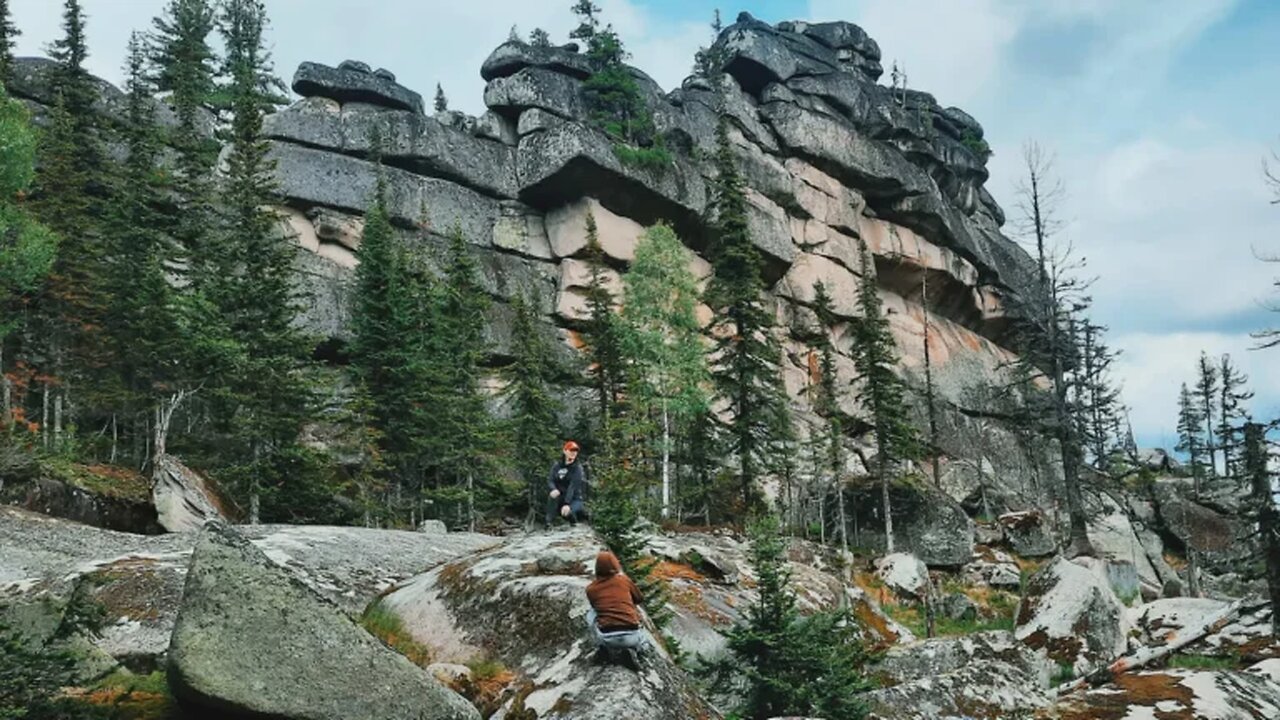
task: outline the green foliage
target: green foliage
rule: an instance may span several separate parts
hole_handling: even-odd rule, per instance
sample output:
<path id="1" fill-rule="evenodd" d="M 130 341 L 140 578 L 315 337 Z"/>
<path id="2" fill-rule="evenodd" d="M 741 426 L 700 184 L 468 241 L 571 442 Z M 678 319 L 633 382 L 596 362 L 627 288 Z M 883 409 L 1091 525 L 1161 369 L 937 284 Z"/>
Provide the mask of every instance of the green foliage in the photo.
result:
<path id="1" fill-rule="evenodd" d="M 598 398 L 598 426 L 606 441 L 610 439 L 610 423 L 622 399 L 624 382 L 624 356 L 620 323 L 612 310 L 616 300 L 608 286 L 604 254 L 599 244 L 597 224 L 593 215 L 589 210 L 586 219 L 587 252 L 586 259 L 590 269 L 590 276 L 585 293 L 588 315 L 583 335 L 592 382 Z"/>
<path id="2" fill-rule="evenodd" d="M 62 610 L 60 624 L 49 637 L 37 638 L 25 634 L 3 622 L 7 608 L 0 605 L 0 720 L 71 720 L 96 716 L 91 709 L 82 707 L 61 696 L 62 689 L 76 684 L 78 656 L 66 642 L 79 634 L 93 634 L 101 627 L 102 609 L 88 601 L 77 591 Z"/>
<path id="3" fill-rule="evenodd" d="M 559 425 L 559 415 L 563 405 L 551 384 L 565 374 L 558 364 L 530 300 L 522 294 L 512 300 L 512 310 L 515 316 L 512 335 L 512 361 L 503 372 L 507 383 L 504 393 L 510 408 L 510 418 L 507 425 L 508 444 L 512 451 L 514 465 L 529 489 L 530 512 L 535 515 L 541 511 L 544 501 L 546 472 L 557 456 L 557 440 L 563 435 Z"/>
<path id="4" fill-rule="evenodd" d="M 365 610 L 360 619 L 360 625 L 389 648 L 401 654 L 415 664 L 424 668 L 432 662 L 430 649 L 415 640 L 405 628 L 401 618 L 378 601 L 374 601 Z"/>
<path id="5" fill-rule="evenodd" d="M 728 632 L 729 665 L 721 670 L 745 683 L 745 699 L 738 711 L 742 717 L 758 720 L 790 715 L 852 720 L 865 717 L 865 710 L 858 695 L 870 687 L 860 674 L 866 659 L 857 638 L 857 624 L 843 611 L 818 613 L 808 617 L 799 616 L 786 562 L 786 539 L 780 534 L 777 517 L 763 516 L 751 528 L 751 562 L 758 579 L 759 600 L 747 610 L 746 620 Z"/>
<path id="6" fill-rule="evenodd" d="M 530 45 L 537 48 L 550 48 L 552 45 L 549 34 L 543 29 L 539 27 L 533 29 L 530 34 Z"/>
<path id="7" fill-rule="evenodd" d="M 18 302 L 37 290 L 52 268 L 57 250 L 57 238 L 45 227 L 35 222 L 21 207 L 18 196 L 28 188 L 33 177 L 35 136 L 26 111 L 21 104 L 8 98 L 0 86 L 0 341 L 20 326 L 23 318 Z"/>
<path id="8" fill-rule="evenodd" d="M 1241 662 L 1239 657 L 1228 656 L 1224 657 L 1193 654 L 1175 654 L 1169 657 L 1167 667 L 1172 668 L 1202 670 L 1232 670 L 1240 668 Z"/>
<path id="9" fill-rule="evenodd" d="M 778 464 L 780 446 L 791 438 L 791 427 L 780 373 L 781 347 L 774 333 L 774 316 L 762 303 L 761 258 L 749 235 L 744 180 L 737 168 L 728 139 L 724 120 L 717 127 L 716 176 L 712 189 L 713 274 L 705 298 L 713 313 L 710 332 L 714 339 L 712 375 L 717 395 L 728 404 L 727 450 L 736 460 L 744 514 L 757 502 L 756 480 Z"/>
<path id="10" fill-rule="evenodd" d="M 1050 686 L 1057 686 L 1075 679 L 1076 673 L 1074 666 L 1071 663 L 1059 661 L 1057 666 L 1050 679 Z"/>
<path id="11" fill-rule="evenodd" d="M 13 49 L 16 44 L 16 37 L 21 34 L 12 21 L 9 5 L 9 0 L 0 0 L 0 88 L 7 84 L 11 76 L 13 59 Z"/>
<path id="12" fill-rule="evenodd" d="M 669 226 L 659 224 L 648 229 L 638 243 L 634 262 L 624 278 L 624 298 L 620 329 L 623 353 L 629 359 L 629 398 L 634 412 L 652 419 L 657 431 L 648 441 L 650 458 L 657 458 L 664 480 L 662 513 L 664 517 L 670 514 L 671 455 L 674 449 L 673 435 L 700 414 L 708 411 L 706 350 L 696 313 L 699 296 L 697 281 L 689 267 L 690 254 Z"/>
<path id="13" fill-rule="evenodd" d="M 433 103 L 433 108 L 436 113 L 442 113 L 448 111 L 448 101 L 440 83 L 437 83 Z"/>
<path id="14" fill-rule="evenodd" d="M 614 152 L 624 164 L 649 170 L 659 170 L 670 164 L 671 158 L 655 128 L 652 111 L 648 106 L 635 75 L 624 63 L 629 55 L 611 25 L 602 26 L 597 16 L 601 9 L 589 0 L 578 0 L 571 10 L 579 17 L 579 26 L 569 35 L 586 43 L 586 55 L 593 69 L 591 76 L 584 81 L 582 91 L 590 112 L 592 122 L 615 142 Z"/>
<path id="15" fill-rule="evenodd" d="M 965 129 L 961 137 L 960 142 L 964 146 L 984 163 L 991 157 L 993 153 L 987 141 L 969 129 Z"/>
<path id="16" fill-rule="evenodd" d="M 617 475 L 606 470 L 597 475 L 598 479 L 592 505 L 592 525 L 608 548 L 619 558 L 624 570 L 638 586 L 644 598 L 643 604 L 650 618 L 658 628 L 663 628 L 672 616 L 668 607 L 669 598 L 665 582 L 653 575 L 654 558 L 644 555 L 645 541 L 639 527 L 641 517 L 635 502 L 635 488 Z"/>

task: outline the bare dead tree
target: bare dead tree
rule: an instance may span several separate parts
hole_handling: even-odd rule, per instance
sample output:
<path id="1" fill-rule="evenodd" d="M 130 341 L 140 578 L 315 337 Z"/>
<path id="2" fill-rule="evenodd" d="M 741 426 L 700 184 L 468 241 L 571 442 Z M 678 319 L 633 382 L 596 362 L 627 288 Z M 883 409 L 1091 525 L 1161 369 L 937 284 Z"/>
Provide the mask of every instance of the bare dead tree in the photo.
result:
<path id="1" fill-rule="evenodd" d="M 1084 261 L 1076 260 L 1070 244 L 1057 241 L 1056 236 L 1064 225 L 1057 215 L 1065 198 L 1065 188 L 1053 171 L 1053 158 L 1032 141 L 1023 150 L 1024 176 L 1017 187 L 1020 218 L 1015 228 L 1024 240 L 1034 245 L 1038 276 L 1015 294 L 1013 308 L 1016 319 L 1015 334 L 1021 357 L 1016 366 L 1018 374 L 1049 387 L 1049 392 L 1039 396 L 1047 399 L 1047 408 L 1029 408 L 1029 415 L 1059 444 L 1070 527 L 1067 557 L 1096 554 L 1087 534 L 1087 521 L 1081 486 L 1081 468 L 1084 462 L 1084 448 L 1073 409 L 1071 385 L 1068 376 L 1077 360 L 1076 346 L 1067 329 L 1070 316 L 1088 307 L 1087 282 L 1078 276 Z"/>

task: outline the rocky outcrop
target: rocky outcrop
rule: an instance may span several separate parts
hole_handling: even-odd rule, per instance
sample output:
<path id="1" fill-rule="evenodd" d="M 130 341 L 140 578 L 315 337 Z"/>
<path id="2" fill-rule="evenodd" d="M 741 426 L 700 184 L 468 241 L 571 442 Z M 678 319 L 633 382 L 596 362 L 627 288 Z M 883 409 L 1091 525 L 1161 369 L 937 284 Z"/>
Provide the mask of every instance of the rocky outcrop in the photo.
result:
<path id="1" fill-rule="evenodd" d="M 695 691 L 691 682 L 659 646 L 644 661 L 640 672 L 609 664 L 594 664 L 584 616 L 588 608 L 585 591 L 599 543 L 586 528 L 564 532 L 540 534 L 515 539 L 495 550 L 452 563 L 408 581 L 382 598 L 379 605 L 401 618 L 406 631 L 431 650 L 434 660 L 453 664 L 494 658 L 519 674 L 519 688 L 502 704 L 498 717 L 517 716 L 532 709 L 538 718 L 600 719 L 622 717 L 657 720 L 674 717 L 720 717 Z"/>
<path id="2" fill-rule="evenodd" d="M 890 649 L 871 670 L 872 674 L 889 687 L 872 691 L 866 696 L 871 718 L 882 720 L 937 720 L 954 717 L 1016 717 L 1033 713 L 1052 704 L 1049 682 L 1053 664 L 1042 654 L 1028 649 L 1006 631 L 993 631 L 957 638 L 940 638 Z"/>
<path id="3" fill-rule="evenodd" d="M 184 706 L 227 714 L 288 718 L 469 720 L 480 715 L 467 701 L 442 686 L 431 676 L 385 646 L 271 560 L 239 533 L 217 522 L 206 527 L 196 544 L 170 646 L 168 676 L 171 689 Z"/>
<path id="4" fill-rule="evenodd" d="M 1077 674 L 1087 673 L 1113 660 L 1125 651 L 1128 626 L 1125 609 L 1108 584 L 1096 561 L 1087 567 L 1060 557 L 1031 577 L 1027 584 L 1017 612 L 1015 633 L 1018 639 L 1030 647 L 1045 650 L 1051 660 L 1072 667 Z M 1093 560 L 1085 557 L 1078 562 Z"/>
<path id="5" fill-rule="evenodd" d="M 325 97 L 343 103 L 368 103 L 394 109 L 401 109 L 423 114 L 424 108 L 421 95 L 396 83 L 394 75 L 385 70 L 372 71 L 363 63 L 348 61 L 335 68 L 312 62 L 303 62 L 294 74 L 292 85 L 293 91 L 305 97 Z"/>
<path id="6" fill-rule="evenodd" d="M 205 477 L 184 465 L 175 456 L 161 455 L 154 460 L 151 496 L 155 507 L 159 524 L 168 532 L 179 532 L 198 529 L 211 520 L 227 520 L 222 501 L 213 490 Z"/>
<path id="7" fill-rule="evenodd" d="M 1280 660 L 1267 660 L 1243 671 L 1181 670 L 1177 669 L 1155 670 L 1122 674 L 1110 685 L 1064 699 L 1053 708 L 1054 717 L 1064 720 L 1094 720 L 1098 718 L 1168 718 L 1172 720 L 1194 720 L 1202 718 L 1217 720 L 1264 720 L 1280 716 Z"/>

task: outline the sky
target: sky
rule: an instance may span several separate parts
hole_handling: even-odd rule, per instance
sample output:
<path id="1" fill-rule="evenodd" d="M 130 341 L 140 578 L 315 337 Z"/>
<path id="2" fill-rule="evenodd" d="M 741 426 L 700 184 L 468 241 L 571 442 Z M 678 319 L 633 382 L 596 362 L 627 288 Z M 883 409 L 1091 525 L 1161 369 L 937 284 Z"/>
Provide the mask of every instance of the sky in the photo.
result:
<path id="1" fill-rule="evenodd" d="M 1280 55 L 1280 3 L 1273 0 L 772 0 L 729 6 L 715 0 L 596 0 L 633 54 L 632 62 L 670 90 L 687 75 L 695 49 L 710 40 L 709 20 L 718 6 L 727 24 L 744 8 L 761 20 L 847 20 L 863 26 L 880 45 L 886 67 L 895 60 L 907 71 L 909 85 L 969 112 L 983 124 L 992 150 L 988 188 L 1013 217 L 1024 142 L 1034 140 L 1055 156 L 1054 170 L 1066 189 L 1060 215 L 1066 222 L 1058 237 L 1087 260 L 1096 321 L 1110 327 L 1110 345 L 1123 352 L 1115 367 L 1140 445 L 1173 447 L 1179 382 L 1191 382 L 1198 354 L 1231 354 L 1258 392 L 1252 408 L 1260 419 L 1280 415 L 1280 349 L 1256 352 L 1250 332 L 1280 325 L 1280 315 L 1265 308 L 1280 266 L 1259 261 L 1258 255 L 1280 255 L 1280 208 L 1263 179 L 1262 160 L 1280 151 Z M 401 83 L 429 98 L 440 82 L 454 107 L 476 114 L 483 110 L 480 64 L 514 26 L 523 33 L 540 26 L 562 41 L 574 24 L 566 0 L 267 0 L 276 70 L 286 80 L 304 59 L 334 64 L 350 57 L 393 70 Z M 147 28 L 166 0 L 81 0 L 89 16 L 90 71 L 118 83 L 129 31 Z M 58 33 L 60 1 L 9 0 L 20 37 L 18 54 L 39 54 Z"/>

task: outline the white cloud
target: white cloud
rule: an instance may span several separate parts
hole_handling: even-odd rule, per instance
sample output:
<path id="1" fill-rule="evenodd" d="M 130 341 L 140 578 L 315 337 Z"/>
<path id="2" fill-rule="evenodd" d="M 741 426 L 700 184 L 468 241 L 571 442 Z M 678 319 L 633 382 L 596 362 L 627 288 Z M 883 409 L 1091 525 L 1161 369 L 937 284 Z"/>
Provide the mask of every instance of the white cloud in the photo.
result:
<path id="1" fill-rule="evenodd" d="M 1132 407 L 1131 421 L 1140 443 L 1163 446 L 1171 450 L 1176 443 L 1177 402 L 1181 382 L 1192 383 L 1199 356 L 1202 350 L 1215 360 L 1225 353 L 1231 355 L 1233 361 L 1250 379 L 1249 386 L 1258 393 L 1249 406 L 1261 419 L 1273 416 L 1280 401 L 1280 350 L 1261 351 L 1253 350 L 1257 342 L 1247 335 L 1235 335 L 1209 332 L 1158 334 L 1138 333 L 1116 337 L 1116 344 L 1124 348 L 1124 352 L 1115 364 L 1115 375 L 1123 386 L 1125 401 Z"/>

